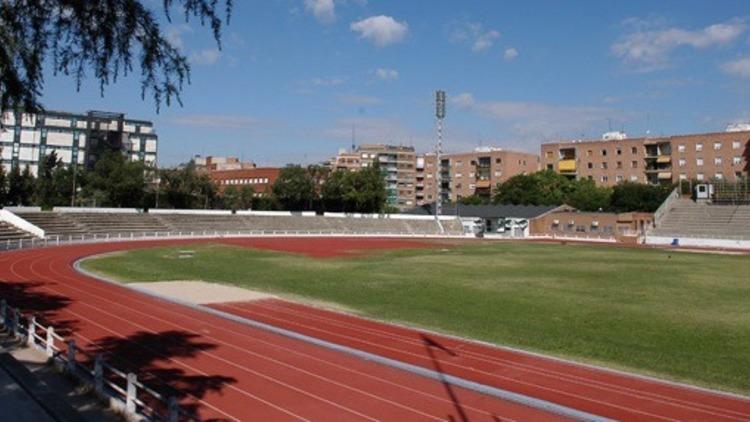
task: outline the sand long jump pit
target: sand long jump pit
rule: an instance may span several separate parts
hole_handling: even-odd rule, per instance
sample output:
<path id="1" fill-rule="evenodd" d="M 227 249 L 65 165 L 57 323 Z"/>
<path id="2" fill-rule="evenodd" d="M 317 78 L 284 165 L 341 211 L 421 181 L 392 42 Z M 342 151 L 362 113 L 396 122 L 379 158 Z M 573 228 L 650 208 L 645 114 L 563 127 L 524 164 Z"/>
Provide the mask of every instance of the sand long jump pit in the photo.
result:
<path id="1" fill-rule="evenodd" d="M 273 295 L 237 287 L 195 280 L 187 280 L 185 281 L 143 282 L 129 283 L 128 285 L 163 296 L 194 304 L 208 304 L 241 301 L 251 301 L 277 297 Z"/>

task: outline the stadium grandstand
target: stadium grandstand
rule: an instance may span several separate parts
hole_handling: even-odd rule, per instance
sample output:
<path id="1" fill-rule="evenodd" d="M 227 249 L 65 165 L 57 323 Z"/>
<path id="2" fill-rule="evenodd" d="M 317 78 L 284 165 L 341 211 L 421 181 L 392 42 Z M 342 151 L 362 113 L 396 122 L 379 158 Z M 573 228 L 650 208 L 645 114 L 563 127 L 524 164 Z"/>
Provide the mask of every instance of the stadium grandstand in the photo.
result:
<path id="1" fill-rule="evenodd" d="M 145 212 L 134 209 L 113 209 L 57 208 L 52 211 L 43 211 L 34 207 L 17 207 L 4 210 L 8 214 L 12 214 L 16 224 L 0 221 L 0 239 L 10 248 L 12 241 L 26 242 L 36 238 L 55 241 L 118 238 L 128 238 L 186 236 L 205 236 L 274 234 L 373 235 L 436 236 L 452 236 L 463 235 L 463 227 L 455 217 L 441 217 L 440 224 L 431 216 L 326 213 L 322 216 L 313 213 L 229 211 L 181 210 L 152 210 Z"/>
<path id="2" fill-rule="evenodd" d="M 655 227 L 648 233 L 647 244 L 670 244 L 674 246 L 688 246 L 742 248 L 750 248 L 750 192 L 747 188 L 747 181 L 742 184 L 729 185 L 725 183 L 709 184 L 700 184 L 695 186 L 692 198 L 681 197 L 677 188 L 655 213 Z"/>

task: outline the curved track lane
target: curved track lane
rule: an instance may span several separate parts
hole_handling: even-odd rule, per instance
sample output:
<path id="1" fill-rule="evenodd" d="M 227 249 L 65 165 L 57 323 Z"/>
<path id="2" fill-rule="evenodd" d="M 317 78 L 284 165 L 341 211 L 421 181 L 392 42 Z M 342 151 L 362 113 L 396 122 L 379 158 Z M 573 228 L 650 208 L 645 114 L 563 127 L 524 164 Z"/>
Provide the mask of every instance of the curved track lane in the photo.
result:
<path id="1" fill-rule="evenodd" d="M 64 330 L 84 350 L 91 353 L 103 353 L 117 366 L 139 372 L 139 378 L 164 390 L 159 381 L 182 392 L 181 404 L 195 410 L 202 419 L 245 420 L 561 420 L 558 416 L 455 387 L 261 330 L 105 283 L 78 273 L 72 266 L 78 259 L 90 255 L 143 247 L 179 245 L 206 241 L 173 240 L 81 245 L 0 253 L 0 296 Z"/>

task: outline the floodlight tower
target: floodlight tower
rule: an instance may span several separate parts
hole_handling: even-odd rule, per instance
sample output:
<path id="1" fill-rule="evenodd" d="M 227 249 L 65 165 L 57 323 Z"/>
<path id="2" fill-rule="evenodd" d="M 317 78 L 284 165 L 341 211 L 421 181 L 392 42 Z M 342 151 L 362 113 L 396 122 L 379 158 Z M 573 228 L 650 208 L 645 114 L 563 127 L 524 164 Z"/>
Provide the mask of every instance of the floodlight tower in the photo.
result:
<path id="1" fill-rule="evenodd" d="M 446 113 L 446 96 L 445 91 L 439 89 L 436 93 L 436 108 L 437 130 L 436 161 L 436 198 L 436 219 L 442 214 L 442 176 L 441 161 L 443 137 L 443 123 Z"/>

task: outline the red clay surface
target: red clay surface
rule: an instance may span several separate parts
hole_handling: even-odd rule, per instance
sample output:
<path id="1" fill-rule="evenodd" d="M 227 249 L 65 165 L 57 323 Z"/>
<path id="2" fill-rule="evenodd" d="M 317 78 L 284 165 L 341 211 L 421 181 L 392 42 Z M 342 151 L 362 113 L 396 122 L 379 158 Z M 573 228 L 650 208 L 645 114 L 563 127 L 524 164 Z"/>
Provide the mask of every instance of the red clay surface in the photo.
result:
<path id="1" fill-rule="evenodd" d="M 277 335 L 135 292 L 125 287 L 111 285 L 78 273 L 72 266 L 76 260 L 89 255 L 143 247 L 191 244 L 197 241 L 174 240 L 80 245 L 0 253 L 0 295 L 14 305 L 59 328 L 89 354 L 104 353 L 111 363 L 126 370 L 137 371 L 141 380 L 155 387 L 160 380 L 182 392 L 181 405 L 196 412 L 201 419 L 274 421 L 279 420 L 540 420 L 561 420 L 557 416 L 455 387 Z M 311 250 L 330 250 L 331 240 L 295 239 L 288 244 L 304 245 Z M 361 239 L 343 243 L 349 248 L 355 244 L 359 251 L 367 246 Z M 268 243 L 249 240 L 249 244 L 279 245 L 286 242 L 282 238 Z"/>
<path id="2" fill-rule="evenodd" d="M 503 349 L 370 320 L 277 299 L 268 299 L 259 301 L 210 305 L 217 309 L 379 355 L 433 369 L 435 364 L 431 352 L 437 357 L 444 373 L 560 404 L 568 407 L 619 420 L 659 420 L 750 421 L 750 401 L 709 392 L 545 358 L 513 350 Z"/>
<path id="3" fill-rule="evenodd" d="M 245 247 L 303 254 L 315 258 L 351 257 L 363 255 L 368 251 L 382 250 L 432 248 L 439 246 L 436 242 L 432 242 L 389 238 L 342 238 L 338 237 L 318 238 L 226 238 L 221 240 L 222 243 Z"/>

